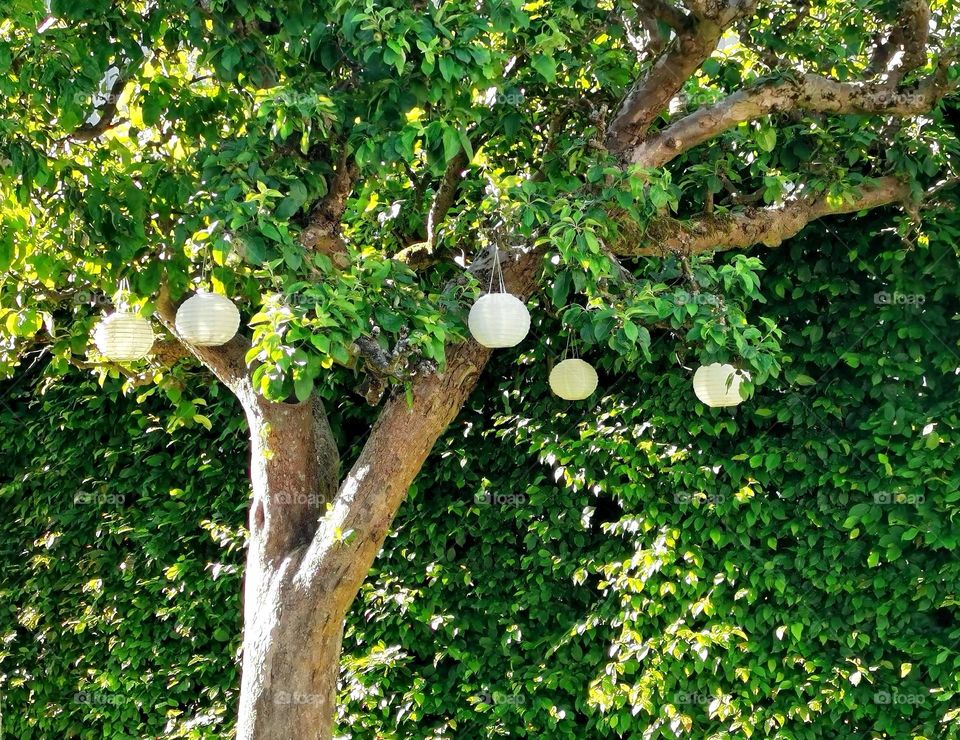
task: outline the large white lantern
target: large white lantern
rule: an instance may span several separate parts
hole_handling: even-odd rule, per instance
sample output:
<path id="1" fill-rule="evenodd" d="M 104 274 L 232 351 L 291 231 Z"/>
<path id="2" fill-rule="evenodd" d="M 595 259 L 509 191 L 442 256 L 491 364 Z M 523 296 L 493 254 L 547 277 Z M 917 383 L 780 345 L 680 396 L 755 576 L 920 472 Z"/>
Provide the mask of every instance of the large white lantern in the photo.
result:
<path id="1" fill-rule="evenodd" d="M 549 383 L 552 390 L 556 395 L 565 400 L 582 400 L 587 398 L 596 390 L 598 383 L 598 376 L 596 370 L 588 363 L 580 359 L 565 359 L 556 365 L 551 372 L 549 378 Z"/>
<path id="2" fill-rule="evenodd" d="M 150 353 L 154 340 L 154 335 L 150 322 L 134 313 L 126 311 L 120 311 L 107 316 L 96 326 L 93 336 L 94 342 L 100 354 L 113 361 L 132 361 L 141 359 Z"/>
<path id="3" fill-rule="evenodd" d="M 236 335 L 240 321 L 240 314 L 235 304 L 228 298 L 222 295 L 201 291 L 188 299 L 180 306 L 176 314 L 175 325 L 177 333 L 186 341 L 195 346 L 217 346 L 225 344 Z"/>
<path id="4" fill-rule="evenodd" d="M 530 325 L 530 314 L 522 301 L 511 293 L 489 293 L 480 297 L 471 308 L 468 319 L 468 324 L 471 334 L 478 343 L 489 348 L 501 348 L 512 347 L 520 343 L 527 335 Z"/>
<path id="5" fill-rule="evenodd" d="M 721 408 L 735 406 L 741 403 L 743 399 L 740 393 L 740 385 L 744 377 L 750 377 L 728 364 L 713 363 L 698 368 L 694 374 L 693 385 L 695 393 L 698 399 L 708 406 Z"/>

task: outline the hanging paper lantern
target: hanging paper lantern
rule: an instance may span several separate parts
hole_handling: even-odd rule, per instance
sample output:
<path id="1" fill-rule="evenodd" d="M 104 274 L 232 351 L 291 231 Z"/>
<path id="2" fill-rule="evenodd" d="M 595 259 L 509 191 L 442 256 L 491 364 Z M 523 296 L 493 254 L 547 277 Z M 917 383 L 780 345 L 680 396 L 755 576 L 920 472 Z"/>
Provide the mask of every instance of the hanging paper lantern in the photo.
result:
<path id="1" fill-rule="evenodd" d="M 743 400 L 740 391 L 740 385 L 744 377 L 750 377 L 728 364 L 713 363 L 698 368 L 694 374 L 693 385 L 695 393 L 698 399 L 708 406 L 713 407 L 729 407 L 739 405 Z"/>
<path id="2" fill-rule="evenodd" d="M 565 400 L 582 400 L 587 398 L 596 390 L 598 383 L 598 376 L 596 370 L 588 363 L 580 359 L 565 359 L 556 365 L 551 372 L 549 378 L 549 383 L 552 390 L 556 395 Z"/>
<path id="3" fill-rule="evenodd" d="M 149 353 L 154 341 L 153 331 L 149 321 L 132 312 L 120 311 L 103 318 L 96 327 L 93 336 L 94 342 L 100 354 L 113 361 L 132 361 L 141 359 Z"/>
<path id="4" fill-rule="evenodd" d="M 196 346 L 219 346 L 231 340 L 236 334 L 240 321 L 240 314 L 235 304 L 228 298 L 222 295 L 201 291 L 188 299 L 180 306 L 176 314 L 175 325 L 177 333 L 186 341 Z"/>
<path id="5" fill-rule="evenodd" d="M 514 295 L 507 293 L 488 293 L 477 300 L 469 312 L 468 323 L 471 334 L 478 343 L 489 348 L 502 348 L 515 346 L 523 340 L 529 331 L 530 323 L 530 315 L 524 303 Z"/>

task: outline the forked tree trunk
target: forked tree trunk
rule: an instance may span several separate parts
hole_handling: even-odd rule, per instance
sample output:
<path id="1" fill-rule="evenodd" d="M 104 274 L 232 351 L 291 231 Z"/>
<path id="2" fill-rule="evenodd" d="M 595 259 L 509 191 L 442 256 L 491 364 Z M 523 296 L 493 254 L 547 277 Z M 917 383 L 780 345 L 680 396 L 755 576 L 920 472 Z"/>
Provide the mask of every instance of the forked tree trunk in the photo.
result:
<path id="1" fill-rule="evenodd" d="M 315 598 L 315 591 L 296 577 L 302 557 L 313 538 L 323 509 L 336 491 L 337 456 L 322 409 L 307 404 L 274 404 L 252 397 L 243 398 L 251 435 L 251 472 L 253 495 L 249 512 L 249 539 L 244 583 L 242 673 L 237 737 L 245 739 L 332 738 L 343 616 L 332 599 Z"/>
<path id="2" fill-rule="evenodd" d="M 474 388 L 491 351 L 467 341 L 449 350 L 446 372 L 418 377 L 410 389 L 410 403 L 405 393 L 396 393 L 384 406 L 357 461 L 338 486 L 339 464 L 336 448 L 321 403 L 275 404 L 258 397 L 244 377 L 231 386 L 243 404 L 250 428 L 253 500 L 250 504 L 248 558 L 245 572 L 243 658 L 237 737 L 241 740 L 326 740 L 332 737 L 343 625 L 348 610 L 383 543 L 398 508 L 440 434 L 454 418 Z M 542 255 L 533 251 L 504 271 L 508 287 L 515 295 L 530 295 Z"/>

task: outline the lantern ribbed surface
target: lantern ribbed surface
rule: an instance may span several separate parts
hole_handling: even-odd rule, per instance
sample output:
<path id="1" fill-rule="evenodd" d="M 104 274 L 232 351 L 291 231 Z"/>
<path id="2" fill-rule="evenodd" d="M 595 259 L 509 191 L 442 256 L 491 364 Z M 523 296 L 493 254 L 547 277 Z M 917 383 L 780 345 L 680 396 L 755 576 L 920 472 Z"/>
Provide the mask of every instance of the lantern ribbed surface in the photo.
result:
<path id="1" fill-rule="evenodd" d="M 566 359 L 557 364 L 550 373 L 549 382 L 552 391 L 561 398 L 567 400 L 582 400 L 587 398 L 596 390 L 598 383 L 598 375 L 592 365 L 580 359 Z"/>
<path id="2" fill-rule="evenodd" d="M 468 324 L 471 334 L 478 343 L 489 348 L 501 348 L 512 347 L 520 343 L 527 335 L 530 325 L 530 315 L 524 303 L 514 295 L 507 293 L 490 293 L 480 297 L 471 308 L 468 319 Z"/>
<path id="3" fill-rule="evenodd" d="M 154 340 L 154 335 L 150 322 L 136 314 L 122 311 L 110 315 L 101 320 L 95 328 L 93 339 L 98 350 L 103 356 L 116 361 L 131 361 L 141 359 L 150 353 Z"/>
<path id="4" fill-rule="evenodd" d="M 718 408 L 735 406 L 741 403 L 743 399 L 740 394 L 740 385 L 744 376 L 734 366 L 727 364 L 714 363 L 709 365 L 701 366 L 694 374 L 693 385 L 695 393 L 698 399 L 708 406 Z M 733 376 L 728 388 L 727 381 Z"/>
<path id="5" fill-rule="evenodd" d="M 229 341 L 236 335 L 240 321 L 240 314 L 235 304 L 228 298 L 222 295 L 206 292 L 199 292 L 182 303 L 178 310 L 175 321 L 176 331 L 184 340 L 196 346 L 219 346 Z"/>

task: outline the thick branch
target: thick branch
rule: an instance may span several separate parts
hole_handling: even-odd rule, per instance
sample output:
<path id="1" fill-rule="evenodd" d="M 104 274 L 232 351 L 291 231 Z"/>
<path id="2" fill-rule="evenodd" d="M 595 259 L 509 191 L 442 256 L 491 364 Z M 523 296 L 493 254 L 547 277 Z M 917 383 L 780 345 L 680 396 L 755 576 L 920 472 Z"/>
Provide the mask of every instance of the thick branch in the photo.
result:
<path id="1" fill-rule="evenodd" d="M 929 112 L 951 88 L 946 79 L 946 65 L 942 65 L 938 71 L 918 85 L 900 88 L 876 83 L 843 83 L 817 75 L 807 74 L 796 79 L 765 81 L 739 91 L 713 105 L 702 108 L 680 119 L 633 149 L 629 161 L 648 168 L 662 166 L 678 155 L 740 124 L 775 112 L 793 110 L 847 114 L 880 114 L 908 116 Z"/>
<path id="2" fill-rule="evenodd" d="M 441 224 L 456 200 L 463 173 L 469 164 L 469 160 L 465 151 L 461 149 L 459 153 L 449 161 L 432 200 L 428 213 L 425 226 L 425 239 L 409 245 L 396 254 L 395 258 L 415 270 L 431 264 L 434 259 L 434 251 Z"/>
<path id="3" fill-rule="evenodd" d="M 666 0 L 637 0 L 636 5 L 638 10 L 642 15 L 662 22 L 669 26 L 678 34 L 687 33 L 693 30 L 694 19 Z"/>
<path id="4" fill-rule="evenodd" d="M 330 256 L 339 267 L 344 267 L 348 264 L 347 249 L 341 235 L 341 219 L 346 208 L 348 198 L 353 189 L 358 170 L 349 155 L 346 145 L 343 145 L 338 163 L 330 183 L 327 195 L 314 206 L 310 213 L 308 221 L 299 238 L 301 244 L 308 250 L 322 253 Z"/>
<path id="5" fill-rule="evenodd" d="M 701 21 L 691 30 L 679 35 L 671 41 L 667 48 L 646 75 L 635 83 L 623 101 L 618 112 L 607 130 L 606 145 L 611 152 L 618 154 L 626 151 L 643 137 L 650 124 L 657 118 L 684 83 L 710 55 L 716 47 L 723 30 L 721 26 L 711 21 Z"/>
<path id="6" fill-rule="evenodd" d="M 308 585 L 319 594 L 331 595 L 341 613 L 345 612 L 381 547 L 396 512 L 437 439 L 472 392 L 491 352 L 470 340 L 449 348 L 445 371 L 416 377 L 410 385 L 410 403 L 403 392 L 395 394 L 384 407 L 358 459 L 340 487 L 332 508 L 325 517 L 302 563 L 297 579 L 299 585 Z M 542 251 L 531 250 L 504 265 L 504 276 L 508 289 L 516 295 L 529 296 L 534 289 L 543 257 Z"/>
<path id="7" fill-rule="evenodd" d="M 924 65 L 926 60 L 931 11 L 927 0 L 901 0 L 899 17 L 886 40 L 877 44 L 870 68 L 871 75 L 882 76 L 889 84 L 897 84 L 910 72 Z"/>
<path id="8" fill-rule="evenodd" d="M 837 203 L 823 195 L 805 198 L 797 198 L 782 205 L 765 208 L 748 208 L 728 214 L 703 215 L 687 220 L 667 218 L 656 219 L 643 231 L 624 223 L 620 237 L 610 250 L 620 256 L 657 256 L 675 253 L 691 255 L 737 248 L 745 249 L 759 243 L 772 247 L 797 234 L 810 222 L 824 216 L 852 213 L 906 200 L 910 197 L 910 185 L 891 177 L 885 177 L 863 186 L 855 198 Z"/>

